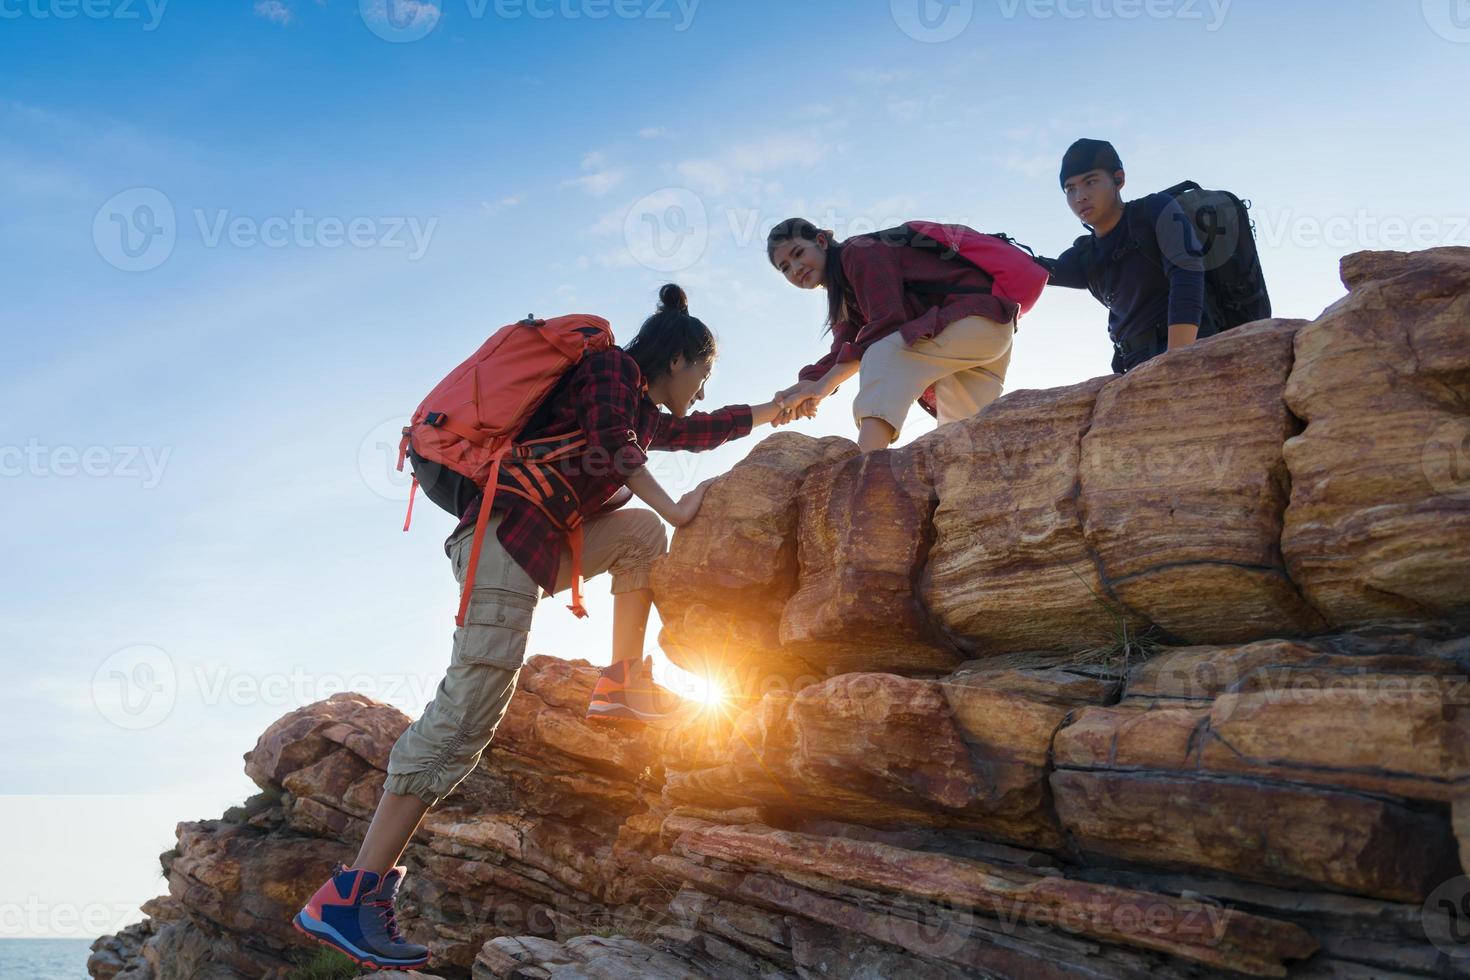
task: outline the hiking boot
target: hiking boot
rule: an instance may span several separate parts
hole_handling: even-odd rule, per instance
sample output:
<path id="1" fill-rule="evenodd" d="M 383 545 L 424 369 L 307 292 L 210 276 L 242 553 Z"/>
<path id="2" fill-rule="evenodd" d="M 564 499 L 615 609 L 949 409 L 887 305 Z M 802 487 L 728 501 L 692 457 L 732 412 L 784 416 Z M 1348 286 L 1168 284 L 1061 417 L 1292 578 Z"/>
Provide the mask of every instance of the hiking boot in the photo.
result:
<path id="1" fill-rule="evenodd" d="M 350 868 L 338 862 L 332 876 L 294 917 L 293 923 L 298 930 L 321 943 L 341 952 L 358 965 L 390 970 L 415 968 L 427 964 L 430 958 L 427 947 L 405 941 L 398 932 L 393 903 L 407 867 L 396 866 L 380 877 L 374 872 Z"/>
<path id="2" fill-rule="evenodd" d="M 586 714 L 587 720 L 635 723 L 666 720 L 678 709 L 680 698 L 653 682 L 651 656 L 640 660 L 617 661 L 603 669 L 595 685 Z"/>

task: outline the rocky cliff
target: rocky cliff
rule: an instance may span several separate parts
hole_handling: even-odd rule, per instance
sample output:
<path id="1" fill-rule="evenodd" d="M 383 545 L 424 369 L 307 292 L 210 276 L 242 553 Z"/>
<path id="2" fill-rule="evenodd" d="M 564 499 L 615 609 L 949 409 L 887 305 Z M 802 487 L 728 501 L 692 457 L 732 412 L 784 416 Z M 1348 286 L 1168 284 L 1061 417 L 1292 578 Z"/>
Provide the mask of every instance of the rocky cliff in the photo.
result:
<path id="1" fill-rule="evenodd" d="M 580 720 L 597 669 L 583 662 L 532 656 L 498 736 L 478 769 L 427 821 L 405 857 L 411 869 L 400 919 L 437 953 L 433 974 L 446 977 L 1194 977 L 1213 976 L 1470 977 L 1465 870 L 1470 856 L 1470 249 L 1352 255 L 1342 263 L 1348 295 L 1316 320 L 1259 322 L 1161 358 L 1126 376 L 1007 396 L 970 421 L 943 427 L 902 450 L 859 457 L 850 441 L 784 432 L 767 438 L 709 492 L 701 519 L 677 533 L 655 579 L 666 651 L 678 664 L 716 676 L 728 697 L 643 733 L 603 733 Z M 263 734 L 245 764 L 262 793 L 217 820 L 179 824 L 177 848 L 162 856 L 170 893 L 145 905 L 146 922 L 97 942 L 89 970 L 97 978 L 288 976 L 302 949 L 289 917 L 338 859 L 350 859 L 378 798 L 389 748 L 409 718 L 359 695 L 343 694 L 293 711 Z"/>

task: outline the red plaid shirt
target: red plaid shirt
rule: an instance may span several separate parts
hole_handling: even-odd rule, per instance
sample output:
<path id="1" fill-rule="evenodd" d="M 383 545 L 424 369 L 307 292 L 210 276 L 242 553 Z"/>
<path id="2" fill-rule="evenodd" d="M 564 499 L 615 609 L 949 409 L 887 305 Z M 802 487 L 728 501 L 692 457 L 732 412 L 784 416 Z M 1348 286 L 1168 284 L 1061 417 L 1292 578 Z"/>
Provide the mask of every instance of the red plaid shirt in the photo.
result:
<path id="1" fill-rule="evenodd" d="M 710 412 L 693 412 L 682 419 L 661 411 L 647 393 L 647 384 L 636 361 L 619 347 L 585 357 L 549 397 L 547 404 L 519 435 L 518 442 L 585 432 L 589 443 L 586 452 L 553 463 L 576 493 L 582 514 L 591 515 L 603 508 L 626 483 L 627 478 L 646 463 L 649 450 L 705 451 L 750 434 L 754 423 L 749 405 L 733 405 Z M 505 513 L 496 533 L 500 542 L 536 583 L 549 593 L 554 591 L 566 538 L 538 507 L 502 488 L 495 495 L 493 511 Z M 480 493 L 470 503 L 451 537 L 476 522 L 483 497 Z M 505 467 L 520 465 L 517 461 L 506 461 Z"/>
<path id="2" fill-rule="evenodd" d="M 858 360 L 872 343 L 897 331 L 908 345 L 941 333 L 948 324 L 975 314 L 1005 325 L 1015 320 L 1020 308 L 1014 303 L 989 293 L 927 293 L 907 288 L 910 283 L 973 287 L 987 287 L 989 277 L 965 261 L 946 261 L 930 250 L 862 240 L 842 246 L 838 256 L 849 287 L 845 297 L 848 317 L 833 327 L 833 342 L 826 356 L 799 371 L 799 381 L 820 380 L 835 364 Z M 918 402 L 930 415 L 937 415 L 932 386 Z"/>

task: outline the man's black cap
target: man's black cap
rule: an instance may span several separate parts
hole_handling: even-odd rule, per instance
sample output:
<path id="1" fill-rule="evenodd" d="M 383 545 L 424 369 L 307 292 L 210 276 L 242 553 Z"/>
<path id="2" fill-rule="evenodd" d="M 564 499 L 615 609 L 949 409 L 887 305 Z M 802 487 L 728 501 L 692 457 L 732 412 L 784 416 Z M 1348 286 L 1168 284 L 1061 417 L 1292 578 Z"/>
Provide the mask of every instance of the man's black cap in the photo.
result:
<path id="1" fill-rule="evenodd" d="M 1083 138 L 1076 141 L 1068 150 L 1063 159 L 1060 175 L 1060 182 L 1064 188 L 1066 181 L 1072 177 L 1100 169 L 1104 170 L 1111 174 L 1124 168 L 1121 160 L 1112 144 L 1106 141 Z"/>

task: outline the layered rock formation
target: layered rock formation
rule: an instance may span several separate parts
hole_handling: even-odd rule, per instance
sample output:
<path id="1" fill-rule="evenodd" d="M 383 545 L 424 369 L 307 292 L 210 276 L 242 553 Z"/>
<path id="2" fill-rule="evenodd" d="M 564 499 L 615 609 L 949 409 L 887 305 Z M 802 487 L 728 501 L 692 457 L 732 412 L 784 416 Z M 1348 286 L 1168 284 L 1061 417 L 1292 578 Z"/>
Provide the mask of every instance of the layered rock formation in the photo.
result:
<path id="1" fill-rule="evenodd" d="M 729 699 L 635 733 L 588 729 L 581 717 L 597 669 L 583 662 L 530 657 L 501 730 L 476 772 L 430 815 L 410 848 L 400 922 L 437 954 L 431 975 L 449 977 L 1190 977 L 1217 976 L 1470 977 L 1470 945 L 1459 903 L 1470 845 L 1470 249 L 1364 255 L 1344 261 L 1350 294 L 1316 320 L 1255 323 L 1155 360 L 1127 376 L 1005 397 L 974 419 L 941 428 L 902 450 L 859 457 L 850 442 L 784 432 L 766 439 L 709 492 L 700 520 L 678 532 L 654 577 L 666 652 L 679 664 L 718 675 Z M 148 904 L 149 921 L 98 943 L 90 968 L 98 978 L 287 976 L 303 950 L 288 921 L 334 861 L 351 855 L 380 793 L 388 749 L 409 719 L 361 696 L 344 693 L 281 718 L 245 758 L 262 794 L 218 820 L 178 825 L 179 846 L 163 858 L 170 894 Z"/>

